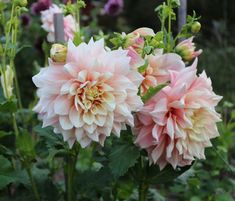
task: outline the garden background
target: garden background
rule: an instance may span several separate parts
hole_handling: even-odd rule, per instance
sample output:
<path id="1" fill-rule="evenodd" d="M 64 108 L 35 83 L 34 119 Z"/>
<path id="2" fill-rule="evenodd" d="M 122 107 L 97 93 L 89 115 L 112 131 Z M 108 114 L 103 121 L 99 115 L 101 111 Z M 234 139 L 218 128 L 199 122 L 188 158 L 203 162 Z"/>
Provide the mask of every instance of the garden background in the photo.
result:
<path id="1" fill-rule="evenodd" d="M 235 197 L 235 112 L 234 108 L 235 100 L 235 11 L 235 0 L 214 1 L 206 0 L 188 0 L 188 13 L 192 14 L 194 9 L 201 18 L 202 29 L 195 41 L 199 48 L 203 49 L 203 53 L 200 57 L 199 67 L 201 70 L 205 69 L 208 75 L 212 80 L 214 89 L 217 94 L 224 96 L 218 109 L 223 114 L 223 121 L 218 125 L 221 136 L 213 141 L 214 148 L 208 149 L 206 154 L 207 156 L 207 161 L 198 161 L 193 165 L 195 166 L 173 182 L 156 185 L 157 192 L 153 189 L 149 200 L 196 201 L 233 201 Z M 87 7 L 82 12 L 82 25 L 87 36 L 105 34 L 112 31 L 128 33 L 139 27 L 149 27 L 157 31 L 161 28 L 154 9 L 163 1 L 153 0 L 124 0 L 124 10 L 118 15 L 114 16 L 105 14 L 102 10 L 106 1 L 98 1 L 86 0 Z M 32 76 L 38 71 L 39 67 L 44 65 L 45 59 L 44 52 L 48 49 L 49 45 L 45 42 L 47 33 L 42 30 L 40 26 L 40 16 L 30 11 L 30 14 L 24 14 L 21 18 L 22 23 L 21 28 L 20 42 L 26 46 L 19 52 L 16 58 L 16 68 L 20 85 L 20 89 L 24 106 L 34 105 L 35 95 L 35 88 L 32 82 Z M 37 171 L 38 177 L 37 181 L 40 187 L 40 191 L 48 191 L 51 197 L 44 200 L 53 200 L 58 196 L 58 192 L 52 184 L 47 183 L 46 174 L 45 170 Z M 88 181 L 84 175 L 79 178 L 78 182 L 84 185 L 82 190 L 87 200 L 96 200 L 93 195 L 94 189 L 101 188 L 104 184 L 96 183 L 91 186 L 92 178 Z M 130 184 L 122 182 L 118 192 L 120 200 L 135 200 L 135 195 Z M 89 157 L 90 151 L 84 151 L 80 161 L 81 169 L 85 170 L 90 167 Z M 0 113 L 0 125 L 1 131 L 9 127 L 8 117 Z M 23 187 L 19 190 L 20 198 L 14 200 L 20 200 L 27 195 L 27 190 Z M 11 137 L 7 138 L 1 139 L 1 143 L 11 147 Z M 0 201 L 6 201 L 5 194 L 5 189 L 0 190 Z M 0 159 L 0 169 L 4 166 L 4 161 Z M 31 0 L 27 7 L 30 8 L 35 1 Z M 40 144 L 36 150 L 42 154 Z M 177 32 L 177 23 L 175 23 L 174 31 Z"/>

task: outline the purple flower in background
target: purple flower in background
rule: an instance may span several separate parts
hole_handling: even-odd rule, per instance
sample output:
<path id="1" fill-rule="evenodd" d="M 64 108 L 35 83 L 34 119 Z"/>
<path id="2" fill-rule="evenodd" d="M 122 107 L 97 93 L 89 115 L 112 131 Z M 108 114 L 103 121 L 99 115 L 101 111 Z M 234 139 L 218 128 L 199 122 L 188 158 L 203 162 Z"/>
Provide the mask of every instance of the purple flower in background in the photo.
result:
<path id="1" fill-rule="evenodd" d="M 75 3 L 77 1 L 75 0 L 63 0 L 63 3 L 66 4 L 70 2 L 71 3 Z"/>
<path id="2" fill-rule="evenodd" d="M 109 0 L 105 5 L 104 9 L 106 14 L 108 14 L 114 16 L 115 16 L 121 13 L 123 9 L 124 4 L 123 1 L 124 0 Z"/>
<path id="3" fill-rule="evenodd" d="M 27 14 L 22 14 L 20 17 L 22 26 L 27 27 L 30 23 L 31 20 L 29 15 Z"/>
<path id="4" fill-rule="evenodd" d="M 51 0 L 38 0 L 38 1 L 32 4 L 31 9 L 32 14 L 37 15 L 39 15 L 41 11 L 46 10 L 49 8 L 52 3 Z"/>

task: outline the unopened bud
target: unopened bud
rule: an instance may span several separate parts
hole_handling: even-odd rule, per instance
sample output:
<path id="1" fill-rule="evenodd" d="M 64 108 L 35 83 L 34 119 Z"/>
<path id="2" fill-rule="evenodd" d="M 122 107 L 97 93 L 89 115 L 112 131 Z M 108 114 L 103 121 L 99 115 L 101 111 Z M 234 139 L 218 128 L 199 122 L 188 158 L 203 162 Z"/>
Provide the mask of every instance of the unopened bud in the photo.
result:
<path id="1" fill-rule="evenodd" d="M 195 51 L 196 47 L 194 43 L 193 42 L 193 37 L 190 38 L 185 40 L 178 44 L 175 49 L 175 52 L 181 56 L 184 61 L 190 61 L 195 58 L 199 56 L 202 52 L 202 50 Z"/>
<path id="2" fill-rule="evenodd" d="M 14 0 L 15 2 L 14 3 L 19 6 L 24 7 L 26 7 L 28 3 L 27 0 Z"/>
<path id="3" fill-rule="evenodd" d="M 4 96 L 7 100 L 8 99 L 13 95 L 13 87 L 14 77 L 14 73 L 12 69 L 11 69 L 9 65 L 8 65 L 5 71 L 2 73 L 1 78 L 1 83 L 3 90 Z"/>
<path id="4" fill-rule="evenodd" d="M 191 27 L 191 32 L 195 34 L 199 32 L 201 28 L 201 24 L 200 23 L 196 21 L 196 22 L 193 23 Z"/>
<path id="5" fill-rule="evenodd" d="M 53 44 L 51 49 L 50 52 L 51 59 L 55 62 L 62 63 L 66 61 L 67 51 L 67 47 L 63 45 L 59 44 Z"/>

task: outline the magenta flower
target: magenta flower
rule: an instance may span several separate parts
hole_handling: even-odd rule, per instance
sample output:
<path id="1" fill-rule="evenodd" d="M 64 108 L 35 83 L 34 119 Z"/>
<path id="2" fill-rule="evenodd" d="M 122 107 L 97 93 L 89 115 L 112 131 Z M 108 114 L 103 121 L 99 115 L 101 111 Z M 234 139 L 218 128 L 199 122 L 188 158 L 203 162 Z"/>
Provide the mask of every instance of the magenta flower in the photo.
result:
<path id="1" fill-rule="evenodd" d="M 29 26 L 31 19 L 29 15 L 27 14 L 22 14 L 20 17 L 22 26 L 26 27 Z"/>
<path id="2" fill-rule="evenodd" d="M 32 4 L 31 7 L 31 13 L 35 15 L 39 15 L 41 12 L 42 11 L 46 10 L 50 7 L 52 3 L 51 0 L 38 0 L 38 1 Z"/>
<path id="3" fill-rule="evenodd" d="M 50 62 L 49 67 L 42 68 L 39 74 L 33 77 L 33 81 L 38 88 L 39 102 L 33 110 L 39 113 L 39 117 L 43 122 L 43 127 L 50 126 L 54 126 L 54 133 L 62 133 L 64 140 L 68 142 L 70 147 L 77 141 L 82 147 L 86 147 L 94 141 L 99 142 L 102 146 L 107 136 L 113 133 L 119 137 L 121 129 L 126 129 L 126 124 L 134 127 L 134 120 L 132 112 L 137 111 L 142 107 L 142 102 L 138 95 L 138 87 L 144 78 L 137 72 L 131 70 L 130 59 L 127 55 L 127 51 L 119 49 L 114 51 L 107 51 L 104 46 L 104 40 L 95 42 L 91 39 L 88 44 L 82 43 L 77 47 L 70 41 L 68 45 L 68 52 L 66 61 L 61 64 Z"/>
<path id="4" fill-rule="evenodd" d="M 170 71 L 170 84 L 164 88 L 145 104 L 139 113 L 137 113 L 136 122 L 134 132 L 136 136 L 135 143 L 143 149 L 147 150 L 149 157 L 151 163 L 158 164 L 162 170 L 167 164 L 171 164 L 174 168 L 191 164 L 196 158 L 201 159 L 205 159 L 204 151 L 206 147 L 212 146 L 210 139 L 217 137 L 219 134 L 215 123 L 220 121 L 220 115 L 215 111 L 215 107 L 222 98 L 214 93 L 211 86 L 211 80 L 206 76 L 205 72 L 198 76 L 196 74 L 196 61 L 192 67 L 187 67 L 180 71 Z"/>
<path id="5" fill-rule="evenodd" d="M 121 13 L 123 9 L 124 4 L 123 1 L 124 0 L 109 0 L 105 5 L 104 9 L 106 14 L 108 14 L 112 16 L 115 16 Z"/>

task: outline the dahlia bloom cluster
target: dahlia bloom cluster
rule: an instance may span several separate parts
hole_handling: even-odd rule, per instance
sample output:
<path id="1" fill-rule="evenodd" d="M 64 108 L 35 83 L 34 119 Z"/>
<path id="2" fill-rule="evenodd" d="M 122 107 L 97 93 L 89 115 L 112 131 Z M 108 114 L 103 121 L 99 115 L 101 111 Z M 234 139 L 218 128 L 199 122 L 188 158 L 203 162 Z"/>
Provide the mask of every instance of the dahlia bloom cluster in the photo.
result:
<path id="1" fill-rule="evenodd" d="M 43 122 L 43 127 L 54 126 L 54 133 L 61 133 L 65 141 L 69 143 L 70 148 L 77 141 L 83 148 L 88 146 L 93 142 L 97 142 L 103 145 L 106 138 L 112 133 L 119 137 L 121 130 L 126 129 L 126 125 L 131 126 L 135 139 L 134 144 L 147 151 L 150 162 L 159 165 L 161 170 L 169 163 L 174 168 L 191 164 L 193 160 L 205 158 L 204 152 L 205 148 L 211 146 L 210 139 L 217 137 L 219 134 L 217 130 L 216 123 L 220 121 L 220 115 L 215 111 L 215 107 L 222 98 L 212 91 L 211 81 L 204 72 L 197 76 L 197 57 L 191 66 L 187 67 L 180 55 L 176 53 L 164 53 L 163 49 L 156 48 L 149 54 L 143 54 L 146 38 L 155 37 L 154 31 L 148 28 L 140 28 L 128 34 L 121 35 L 125 40 L 124 48 L 120 47 L 116 50 L 111 50 L 104 45 L 104 39 L 94 42 L 92 38 L 89 43 L 82 43 L 76 47 L 70 40 L 66 49 L 57 45 L 53 46 L 51 59 L 49 59 L 49 66 L 41 69 L 40 73 L 33 77 L 33 81 L 38 88 L 39 101 L 34 109 L 39 115 Z M 150 92 L 149 90 L 161 84 L 167 85 L 143 104 L 141 98 Z M 177 45 L 190 49 L 190 55 L 197 56 L 192 39 L 188 39 Z"/>
<path id="2" fill-rule="evenodd" d="M 63 10 L 55 4 L 52 4 L 47 10 L 41 11 L 41 15 L 42 27 L 46 32 L 48 32 L 47 38 L 48 42 L 55 42 L 55 38 L 54 21 L 54 14 L 59 13 L 63 13 Z M 74 18 L 71 14 L 68 15 L 63 18 L 64 24 L 65 41 L 67 41 L 74 38 L 74 36 L 76 29 L 76 22 Z"/>

